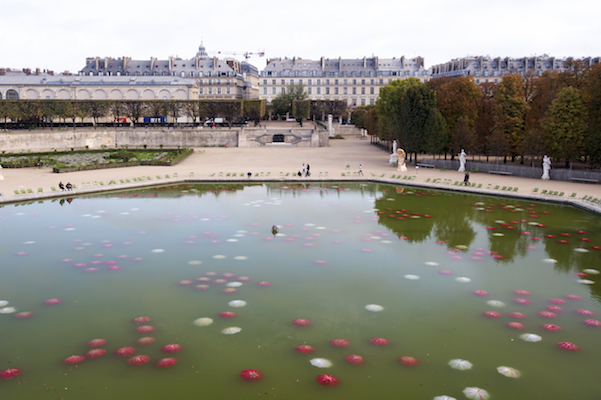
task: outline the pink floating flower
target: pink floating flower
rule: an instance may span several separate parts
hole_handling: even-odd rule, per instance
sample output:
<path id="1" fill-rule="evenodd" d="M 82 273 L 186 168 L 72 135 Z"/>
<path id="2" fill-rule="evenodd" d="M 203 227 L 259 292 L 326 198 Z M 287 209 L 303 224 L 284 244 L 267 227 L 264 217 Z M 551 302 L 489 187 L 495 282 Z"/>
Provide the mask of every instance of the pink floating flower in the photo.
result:
<path id="1" fill-rule="evenodd" d="M 188 286 L 193 284 L 194 282 L 190 280 L 182 280 L 178 282 L 178 285 L 183 286 Z"/>
<path id="2" fill-rule="evenodd" d="M 174 358 L 164 358 L 156 362 L 156 366 L 161 368 L 165 368 L 170 367 L 174 365 L 178 362 L 178 360 Z"/>
<path id="3" fill-rule="evenodd" d="M 351 354 L 349 355 L 345 356 L 345 361 L 350 364 L 356 365 L 360 365 L 364 364 L 364 360 L 362 356 Z"/>
<path id="4" fill-rule="evenodd" d="M 334 347 L 342 348 L 351 346 L 351 342 L 345 339 L 339 338 L 335 339 L 330 340 L 330 344 Z"/>
<path id="5" fill-rule="evenodd" d="M 221 290 L 222 293 L 229 294 L 237 293 L 238 291 L 238 289 L 234 288 L 229 288 L 229 287 Z"/>
<path id="6" fill-rule="evenodd" d="M 103 346 L 107 343 L 107 339 L 97 338 L 87 342 L 87 346 L 92 347 L 96 347 Z"/>
<path id="7" fill-rule="evenodd" d="M 261 379 L 262 378 L 262 374 L 259 370 L 251 369 L 247 369 L 242 371 L 241 370 L 240 376 L 243 380 L 248 381 L 256 381 Z"/>
<path id="8" fill-rule="evenodd" d="M 524 290 L 514 290 L 513 293 L 520 296 L 529 296 L 532 294 L 528 291 Z"/>
<path id="9" fill-rule="evenodd" d="M 437 272 L 441 275 L 452 275 L 453 273 L 452 271 L 448 270 L 441 270 Z"/>
<path id="10" fill-rule="evenodd" d="M 582 298 L 582 297 L 578 295 L 568 294 L 569 295 L 565 295 L 564 298 L 571 300 L 581 300 Z"/>
<path id="11" fill-rule="evenodd" d="M 117 349 L 112 353 L 116 356 L 121 357 L 126 357 L 132 355 L 135 351 L 136 350 L 132 347 L 122 347 Z"/>
<path id="12" fill-rule="evenodd" d="M 316 264 L 321 265 L 328 263 L 326 261 L 322 260 L 317 260 L 313 262 Z"/>
<path id="13" fill-rule="evenodd" d="M 83 361 L 84 359 L 85 361 L 85 357 L 81 355 L 73 355 L 64 359 L 63 358 L 63 363 L 66 364 L 75 364 Z"/>
<path id="14" fill-rule="evenodd" d="M 153 326 L 149 325 L 142 325 L 138 327 L 137 326 L 136 331 L 139 333 L 150 333 L 155 331 L 157 329 Z"/>
<path id="15" fill-rule="evenodd" d="M 109 266 L 107 269 L 112 271 L 121 270 L 122 268 L 122 267 L 115 265 L 111 265 L 113 266 Z"/>
<path id="16" fill-rule="evenodd" d="M 557 343 L 557 345 L 558 347 L 567 351 L 578 351 L 579 349 L 580 348 L 576 345 L 570 342 L 561 342 Z"/>
<path id="17" fill-rule="evenodd" d="M 548 311 L 549 311 L 553 312 L 558 313 L 564 312 L 564 309 L 561 307 L 553 305 L 549 305 L 544 308 Z"/>
<path id="18" fill-rule="evenodd" d="M 540 326 L 542 327 L 541 328 L 545 330 L 554 332 L 561 331 L 561 327 L 557 325 L 553 324 L 544 324 Z"/>
<path id="19" fill-rule="evenodd" d="M 11 368 L 3 370 L 0 373 L 0 379 L 11 379 L 21 374 L 23 370 L 16 368 Z"/>
<path id="20" fill-rule="evenodd" d="M 552 298 L 554 299 L 549 299 L 548 302 L 554 304 L 565 304 L 566 302 L 565 300 L 557 298 Z"/>
<path id="21" fill-rule="evenodd" d="M 595 313 L 589 310 L 583 309 L 579 309 L 575 310 L 575 312 L 580 315 L 587 316 L 594 316 L 595 314 Z"/>
<path id="22" fill-rule="evenodd" d="M 521 330 L 525 329 L 525 325 L 521 323 L 517 322 L 510 322 L 505 325 L 508 327 L 508 328 L 517 330 Z"/>
<path id="23" fill-rule="evenodd" d="M 410 366 L 414 366 L 419 364 L 419 360 L 413 357 L 409 356 L 402 356 L 396 359 L 400 363 L 404 365 Z"/>
<path id="24" fill-rule="evenodd" d="M 167 344 L 161 348 L 161 352 L 162 351 L 166 353 L 174 353 L 178 352 L 182 350 L 182 346 L 179 344 Z"/>
<path id="25" fill-rule="evenodd" d="M 135 324 L 143 324 L 147 323 L 151 321 L 151 318 L 147 316 L 141 316 L 133 319 L 132 322 Z"/>
<path id="26" fill-rule="evenodd" d="M 387 339 L 379 337 L 374 337 L 374 338 L 369 339 L 370 343 L 380 346 L 385 346 L 390 344 L 390 341 Z"/>
<path id="27" fill-rule="evenodd" d="M 305 345 L 300 345 L 296 347 L 295 346 L 295 350 L 300 353 L 311 353 L 315 352 L 315 348 L 311 347 L 313 346 Z"/>
<path id="28" fill-rule="evenodd" d="M 303 327 L 311 325 L 311 321 L 307 319 L 294 319 L 292 322 L 294 325 Z"/>
<path id="29" fill-rule="evenodd" d="M 339 379 L 336 377 L 332 375 L 327 374 L 323 374 L 317 376 L 316 380 L 320 385 L 325 386 L 335 386 L 339 384 Z"/>
<path id="30" fill-rule="evenodd" d="M 218 279 L 213 280 L 213 283 L 219 285 L 223 285 L 229 282 L 225 279 L 222 279 L 220 278 Z"/>
<path id="31" fill-rule="evenodd" d="M 225 273 L 221 274 L 222 277 L 228 279 L 235 277 L 235 274 L 231 273 L 227 272 L 229 273 Z"/>
<path id="32" fill-rule="evenodd" d="M 527 305 L 531 303 L 530 300 L 523 298 L 517 298 L 512 301 L 516 304 L 523 305 Z"/>
<path id="33" fill-rule="evenodd" d="M 494 319 L 499 318 L 502 316 L 499 312 L 493 311 L 487 311 L 483 313 L 484 316 L 488 318 L 492 318 Z"/>
<path id="34" fill-rule="evenodd" d="M 586 319 L 582 321 L 583 323 L 584 324 L 591 327 L 601 327 L 601 321 L 596 320 L 592 319 Z"/>
<path id="35" fill-rule="evenodd" d="M 246 276 L 239 276 L 237 279 L 238 281 L 243 282 L 247 282 L 253 280 L 250 277 Z"/>
<path id="36" fill-rule="evenodd" d="M 94 272 L 98 271 L 98 268 L 90 267 L 92 268 L 87 268 L 83 270 L 86 272 Z"/>
<path id="37" fill-rule="evenodd" d="M 141 337 L 143 338 L 139 338 L 136 342 L 136 344 L 145 346 L 153 343 L 157 340 L 153 337 Z"/>
<path id="38" fill-rule="evenodd" d="M 78 263 L 73 266 L 76 268 L 82 268 L 87 266 L 87 264 L 85 263 Z"/>
<path id="39" fill-rule="evenodd" d="M 542 311 L 537 313 L 537 315 L 541 317 L 546 318 L 552 319 L 557 318 L 557 314 L 554 313 L 549 311 Z"/>
<path id="40" fill-rule="evenodd" d="M 128 364 L 134 366 L 144 365 L 150 361 L 150 357 L 149 357 L 145 355 L 137 355 L 128 359 Z"/>
<path id="41" fill-rule="evenodd" d="M 24 311 L 26 312 L 20 312 L 14 315 L 14 318 L 19 319 L 24 319 L 31 318 L 34 314 L 35 313 L 28 311 Z"/>
<path id="42" fill-rule="evenodd" d="M 98 349 L 92 349 L 85 353 L 85 358 L 96 358 L 101 356 L 105 354 L 106 352 L 106 350 L 101 348 L 96 348 Z"/>
<path id="43" fill-rule="evenodd" d="M 223 312 L 219 313 L 219 316 L 223 318 L 231 318 L 236 316 L 237 314 L 235 312 L 227 311 L 225 312 Z"/>
<path id="44" fill-rule="evenodd" d="M 210 286 L 205 284 L 200 284 L 202 285 L 196 285 L 194 288 L 197 290 L 205 290 L 209 288 L 210 288 Z"/>
<path id="45" fill-rule="evenodd" d="M 103 263 L 106 265 L 114 265 L 118 263 L 115 261 L 107 261 Z"/>
<path id="46" fill-rule="evenodd" d="M 267 286 L 271 286 L 271 283 L 266 281 L 262 281 L 257 283 L 257 286 L 265 287 Z"/>
<path id="47" fill-rule="evenodd" d="M 44 301 L 44 304 L 49 305 L 56 305 L 62 303 L 62 300 L 57 298 L 52 298 Z"/>

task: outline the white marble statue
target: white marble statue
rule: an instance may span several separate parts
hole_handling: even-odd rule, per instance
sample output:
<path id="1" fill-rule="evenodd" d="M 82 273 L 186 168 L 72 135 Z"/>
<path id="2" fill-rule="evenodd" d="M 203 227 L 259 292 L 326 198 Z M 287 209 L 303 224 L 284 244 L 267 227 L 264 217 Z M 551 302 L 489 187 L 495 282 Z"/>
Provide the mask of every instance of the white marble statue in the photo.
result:
<path id="1" fill-rule="evenodd" d="M 543 180 L 550 180 L 550 176 L 549 174 L 551 166 L 551 160 L 546 154 L 543 158 L 542 164 L 543 168 L 543 174 L 541 178 Z"/>
<path id="2" fill-rule="evenodd" d="M 458 170 L 459 172 L 463 172 L 465 171 L 466 159 L 467 154 L 465 153 L 464 149 L 462 149 L 460 154 L 459 155 L 460 166 Z"/>
<path id="3" fill-rule="evenodd" d="M 390 156 L 389 160 L 389 164 L 393 165 L 398 162 L 397 148 L 398 146 L 396 139 L 393 142 L 393 150 Z"/>
<path id="4" fill-rule="evenodd" d="M 0 166 L 0 180 L 4 180 L 4 177 L 2 173 L 2 168 L 3 168 L 1 164 Z"/>
<path id="5" fill-rule="evenodd" d="M 398 162 L 398 166 L 397 170 L 400 171 L 407 171 L 407 168 L 405 162 L 406 158 L 406 154 L 404 150 L 403 149 L 399 149 L 397 150 Z"/>

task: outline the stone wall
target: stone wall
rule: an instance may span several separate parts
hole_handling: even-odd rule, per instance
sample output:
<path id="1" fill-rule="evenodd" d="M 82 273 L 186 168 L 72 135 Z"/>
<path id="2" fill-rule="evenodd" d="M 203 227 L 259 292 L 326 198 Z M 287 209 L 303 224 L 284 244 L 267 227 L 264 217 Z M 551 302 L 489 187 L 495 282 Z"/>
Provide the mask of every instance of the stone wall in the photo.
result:
<path id="1" fill-rule="evenodd" d="M 304 147 L 324 147 L 329 145 L 327 132 L 310 129 L 294 129 L 290 130 L 251 128 L 182 129 L 112 129 L 89 129 L 42 131 L 21 131 L 0 133 L 0 149 L 6 152 L 28 152 L 79 149 L 85 148 L 96 149 L 122 147 L 141 147 L 145 145 L 156 148 L 163 146 L 168 148 L 189 147 L 225 146 L 236 147 L 257 147 L 270 144 L 274 133 L 284 133 L 286 145 Z"/>

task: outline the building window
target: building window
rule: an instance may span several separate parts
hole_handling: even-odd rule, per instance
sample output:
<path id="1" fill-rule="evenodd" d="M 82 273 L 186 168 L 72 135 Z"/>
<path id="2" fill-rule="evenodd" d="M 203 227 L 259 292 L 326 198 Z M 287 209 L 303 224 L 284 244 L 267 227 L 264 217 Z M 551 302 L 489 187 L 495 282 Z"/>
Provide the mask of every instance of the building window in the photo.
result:
<path id="1" fill-rule="evenodd" d="M 204 94 L 204 90 L 202 89 L 205 89 L 201 87 L 200 89 L 199 87 L 199 94 Z"/>
<path id="2" fill-rule="evenodd" d="M 263 89 L 263 94 L 266 95 L 267 93 L 267 89 L 265 86 Z"/>
<path id="3" fill-rule="evenodd" d="M 365 79 L 362 79 L 361 82 L 362 85 L 365 85 Z"/>
<path id="4" fill-rule="evenodd" d="M 357 84 L 357 80 L 355 79 L 352 80 L 354 86 L 355 85 Z"/>
<path id="5" fill-rule="evenodd" d="M 380 85 L 383 85 L 383 79 L 380 79 L 379 82 Z"/>
<path id="6" fill-rule="evenodd" d="M 374 85 L 374 79 L 371 79 L 370 82 L 371 85 Z"/>
<path id="7" fill-rule="evenodd" d="M 338 85 L 339 83 L 338 79 L 335 79 L 335 85 Z"/>
<path id="8" fill-rule="evenodd" d="M 348 91 L 346 87 L 345 87 L 343 91 L 344 94 L 348 94 Z"/>
<path id="9" fill-rule="evenodd" d="M 294 79 L 290 79 L 290 85 L 293 85 L 294 83 Z"/>
<path id="10" fill-rule="evenodd" d="M 278 94 L 276 92 L 277 88 L 275 87 L 273 87 L 272 90 L 272 94 L 275 94 L 273 95 Z"/>
<path id="11" fill-rule="evenodd" d="M 265 78 L 263 81 L 263 85 L 267 85 L 267 81 Z"/>
<path id="12" fill-rule="evenodd" d="M 310 86 L 308 89 L 307 87 L 307 92 L 309 95 L 312 94 L 312 89 Z"/>
<path id="13" fill-rule="evenodd" d="M 321 85 L 321 79 L 317 79 L 317 85 Z"/>
<path id="14" fill-rule="evenodd" d="M 364 106 L 365 106 L 365 99 L 362 98 L 361 101 L 361 105 Z"/>
<path id="15" fill-rule="evenodd" d="M 325 89 L 325 94 L 328 95 L 330 94 L 330 89 L 331 88 L 327 87 Z"/>
<path id="16" fill-rule="evenodd" d="M 308 79 L 308 83 L 306 84 L 311 85 L 312 85 L 312 80 L 310 79 Z"/>
<path id="17" fill-rule="evenodd" d="M 365 89 L 363 86 L 361 89 L 361 94 L 365 94 Z"/>
<path id="18" fill-rule="evenodd" d="M 218 95 L 222 94 L 222 89 L 223 88 L 219 87 L 217 89 L 217 94 L 220 94 Z"/>
<path id="19" fill-rule="evenodd" d="M 231 89 L 230 87 L 226 87 L 225 91 L 227 95 L 228 94 L 231 94 Z"/>
<path id="20" fill-rule="evenodd" d="M 208 93 L 209 95 L 213 94 L 213 88 L 211 87 L 208 88 Z"/>
<path id="21" fill-rule="evenodd" d="M 354 87 L 352 89 L 352 94 L 357 94 L 356 91 L 356 89 L 358 88 Z"/>
<path id="22" fill-rule="evenodd" d="M 348 83 L 347 79 L 344 79 L 343 82 L 344 85 L 347 85 Z"/>
<path id="23" fill-rule="evenodd" d="M 330 85 L 330 80 L 328 79 L 325 80 L 326 84 L 326 85 Z"/>
<path id="24" fill-rule="evenodd" d="M 374 92 L 374 87 L 370 87 L 370 94 L 372 94 L 373 96 Z"/>
<path id="25" fill-rule="evenodd" d="M 321 89 L 319 86 L 317 89 L 317 94 L 320 95 L 321 93 Z"/>
<path id="26" fill-rule="evenodd" d="M 281 85 L 285 85 L 285 81 L 283 78 L 281 81 Z M 275 82 L 274 83 L 275 85 Z"/>
<path id="27" fill-rule="evenodd" d="M 370 105 L 374 105 L 375 104 L 375 100 L 373 99 L 374 98 L 370 99 Z"/>
<path id="28" fill-rule="evenodd" d="M 336 95 L 340 94 L 339 93 L 339 91 L 338 87 L 335 87 L 334 90 Z"/>

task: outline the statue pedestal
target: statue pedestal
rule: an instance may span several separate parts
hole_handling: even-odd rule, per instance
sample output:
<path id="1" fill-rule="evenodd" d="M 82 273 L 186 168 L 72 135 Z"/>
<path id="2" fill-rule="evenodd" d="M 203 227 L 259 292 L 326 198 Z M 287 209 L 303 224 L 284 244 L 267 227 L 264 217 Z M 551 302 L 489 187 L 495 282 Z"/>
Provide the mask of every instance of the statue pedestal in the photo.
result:
<path id="1" fill-rule="evenodd" d="M 390 155 L 389 164 L 393 165 L 394 164 L 398 162 L 398 155 L 394 153 Z"/>
<path id="2" fill-rule="evenodd" d="M 404 162 L 401 166 L 400 164 L 397 170 L 402 172 L 406 172 L 407 170 L 406 164 Z"/>

